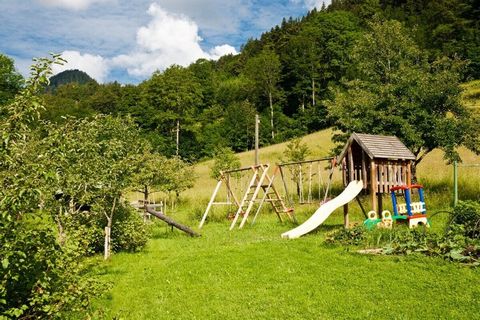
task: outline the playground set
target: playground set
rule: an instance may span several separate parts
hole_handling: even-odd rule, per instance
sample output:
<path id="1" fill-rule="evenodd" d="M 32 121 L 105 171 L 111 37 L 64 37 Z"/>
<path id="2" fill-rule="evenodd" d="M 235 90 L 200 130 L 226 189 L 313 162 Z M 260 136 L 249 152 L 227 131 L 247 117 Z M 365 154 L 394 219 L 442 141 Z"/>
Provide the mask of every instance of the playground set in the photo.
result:
<path id="1" fill-rule="evenodd" d="M 338 208 L 343 206 L 345 227 L 349 228 L 348 204 L 356 198 L 366 218 L 364 225 L 368 228 L 391 228 L 394 222 L 406 221 L 411 228 L 420 225 L 429 226 L 422 185 L 411 184 L 411 167 L 415 157 L 409 149 L 396 137 L 353 133 L 338 157 L 277 164 L 271 176 L 267 173 L 271 165 L 263 164 L 222 172 L 198 228 L 202 228 L 212 207 L 218 205 L 227 205 L 235 208 L 235 212 L 228 215 L 232 220 L 230 230 L 234 229 L 240 217 L 242 217 L 238 227 L 242 229 L 257 204 L 252 222 L 254 223 L 265 202 L 269 202 L 281 223 L 286 217 L 296 223 L 293 206 L 293 197 L 297 198 L 299 204 L 313 203 L 314 184 L 316 184 L 320 206 L 312 216 L 299 226 L 281 235 L 285 238 L 297 238 L 315 229 L 321 224 Z M 345 188 L 339 196 L 329 200 L 328 196 L 334 170 L 338 163 L 340 165 Z M 362 193 L 371 195 L 371 211 L 366 213 L 358 197 Z M 383 210 L 383 194 L 389 194 L 392 200 L 393 216 L 389 210 Z M 225 185 L 226 201 L 219 201 L 221 185 Z M 289 192 L 288 181 L 293 181 L 296 194 Z M 282 181 L 282 188 L 276 187 L 274 183 L 278 176 Z M 418 194 L 418 201 L 412 202 L 413 190 Z M 399 203 L 400 198 L 404 198 L 405 203 Z M 240 181 L 247 179 L 248 183 Z"/>

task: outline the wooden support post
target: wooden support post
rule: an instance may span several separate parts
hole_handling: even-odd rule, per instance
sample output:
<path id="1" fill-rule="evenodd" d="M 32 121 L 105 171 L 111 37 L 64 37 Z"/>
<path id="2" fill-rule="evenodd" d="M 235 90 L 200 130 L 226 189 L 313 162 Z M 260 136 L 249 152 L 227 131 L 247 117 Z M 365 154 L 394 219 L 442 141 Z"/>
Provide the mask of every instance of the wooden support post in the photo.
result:
<path id="1" fill-rule="evenodd" d="M 257 113 L 255 116 L 255 160 L 254 158 L 256 167 L 259 163 L 259 125 L 260 123 L 259 116 Z"/>
<path id="2" fill-rule="evenodd" d="M 204 214 L 199 225 L 199 228 L 202 228 L 207 216 L 219 190 L 222 183 L 222 179 L 220 179 L 217 183 L 216 187 L 213 193 L 208 205 Z"/>
<path id="3" fill-rule="evenodd" d="M 412 178 L 411 175 L 411 160 L 407 165 L 406 182 L 406 183 L 409 187 L 412 183 L 411 178 Z"/>
<path id="4" fill-rule="evenodd" d="M 348 150 L 348 156 L 349 174 L 349 183 L 355 180 L 355 175 L 354 168 L 353 157 L 351 145 Z"/>
<path id="5" fill-rule="evenodd" d="M 378 212 L 380 215 L 383 210 L 383 194 L 382 192 L 378 192 L 377 196 L 378 202 Z"/>
<path id="6" fill-rule="evenodd" d="M 366 167 L 365 151 L 362 148 L 362 175 L 363 185 L 364 189 L 368 188 L 367 174 Z"/>
<path id="7" fill-rule="evenodd" d="M 348 203 L 343 206 L 344 216 L 344 228 L 348 229 L 349 227 L 349 210 Z"/>
<path id="8" fill-rule="evenodd" d="M 376 165 L 374 161 L 375 160 L 371 160 L 371 172 L 370 176 L 371 180 L 371 184 L 370 186 L 371 190 L 372 210 L 377 212 L 376 194 L 377 192 L 377 182 Z"/>

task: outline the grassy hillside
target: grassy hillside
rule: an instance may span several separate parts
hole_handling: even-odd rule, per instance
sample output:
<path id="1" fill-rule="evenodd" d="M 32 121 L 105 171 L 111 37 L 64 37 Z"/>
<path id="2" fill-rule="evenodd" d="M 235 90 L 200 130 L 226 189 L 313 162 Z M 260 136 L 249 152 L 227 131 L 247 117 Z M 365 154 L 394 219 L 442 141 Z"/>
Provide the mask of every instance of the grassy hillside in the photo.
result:
<path id="1" fill-rule="evenodd" d="M 451 188 L 451 181 L 453 181 L 453 170 L 452 166 L 447 164 L 443 157 L 443 152 L 440 150 L 433 150 L 422 162 L 418 168 L 418 176 L 421 182 L 425 183 L 427 191 L 431 187 L 438 191 L 444 191 L 439 189 Z M 199 201 L 205 203 L 213 191 L 216 181 L 210 177 L 210 169 L 214 160 L 210 160 L 197 165 L 195 169 L 198 178 L 194 188 L 185 192 L 184 196 L 198 203 Z M 328 129 L 305 136 L 302 141 L 308 145 L 311 152 L 309 159 L 314 159 L 327 156 L 334 145 L 331 140 L 332 130 Z M 274 164 L 280 162 L 286 147 L 287 143 L 281 143 L 260 149 L 260 162 Z M 480 177 L 480 168 L 460 168 L 460 179 L 463 185 L 469 184 L 469 189 L 477 187 L 478 193 L 480 193 L 480 182 L 468 178 L 472 176 Z M 480 157 L 466 149 L 462 148 L 460 151 L 462 159 L 465 163 L 480 163 Z M 249 151 L 238 154 L 241 160 L 242 166 L 248 166 L 254 164 L 254 151 Z M 341 178 L 339 170 L 335 170 L 334 179 L 339 182 Z"/>
<path id="2" fill-rule="evenodd" d="M 464 84 L 462 86 L 464 90 L 462 97 L 462 99 L 465 105 L 471 108 L 480 109 L 480 80 L 476 80 Z"/>

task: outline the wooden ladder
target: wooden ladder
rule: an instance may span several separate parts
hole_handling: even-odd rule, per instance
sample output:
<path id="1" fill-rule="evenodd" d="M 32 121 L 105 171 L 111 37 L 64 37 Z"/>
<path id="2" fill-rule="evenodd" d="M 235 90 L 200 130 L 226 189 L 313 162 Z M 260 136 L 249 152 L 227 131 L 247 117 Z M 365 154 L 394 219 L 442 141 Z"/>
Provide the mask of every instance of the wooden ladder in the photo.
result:
<path id="1" fill-rule="evenodd" d="M 268 164 L 263 164 L 256 166 L 252 166 L 253 174 L 245 193 L 235 214 L 234 218 L 230 227 L 230 231 L 234 228 L 240 215 L 243 215 L 242 221 L 239 228 L 242 228 L 248 216 L 254 205 L 256 199 L 262 187 L 263 182 L 267 173 L 269 166 Z"/>
<path id="2" fill-rule="evenodd" d="M 283 223 L 282 214 L 286 214 L 290 220 L 297 224 L 293 208 L 288 208 L 280 195 L 273 184 L 278 171 L 280 167 L 276 167 L 272 177 L 269 177 L 267 173 L 266 178 L 268 184 L 262 186 L 264 194 L 260 202 L 252 222 L 254 224 L 259 213 L 262 207 L 265 202 L 269 202 L 276 214 L 280 221 Z"/>

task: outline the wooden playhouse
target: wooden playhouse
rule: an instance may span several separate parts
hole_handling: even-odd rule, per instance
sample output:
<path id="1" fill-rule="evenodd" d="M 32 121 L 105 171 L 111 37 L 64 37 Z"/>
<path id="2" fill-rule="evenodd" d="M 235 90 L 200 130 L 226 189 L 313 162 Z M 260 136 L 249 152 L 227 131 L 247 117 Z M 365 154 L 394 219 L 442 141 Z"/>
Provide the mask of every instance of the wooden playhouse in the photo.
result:
<path id="1" fill-rule="evenodd" d="M 389 194 L 391 187 L 403 185 L 411 185 L 411 172 L 412 164 L 416 157 L 396 136 L 386 136 L 366 134 L 353 133 L 347 142 L 343 150 L 337 159 L 338 163 L 342 165 L 343 181 L 345 185 L 354 180 L 362 180 L 365 192 L 371 194 L 371 209 L 379 213 L 383 210 L 382 201 L 382 194 Z M 344 206 L 345 224 L 348 225 L 348 205 Z"/>

